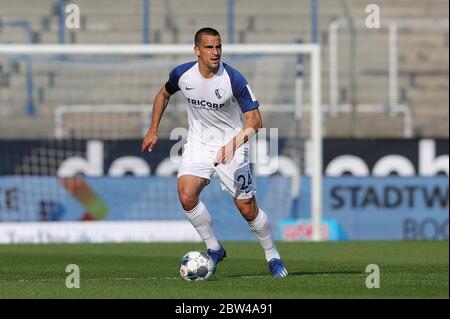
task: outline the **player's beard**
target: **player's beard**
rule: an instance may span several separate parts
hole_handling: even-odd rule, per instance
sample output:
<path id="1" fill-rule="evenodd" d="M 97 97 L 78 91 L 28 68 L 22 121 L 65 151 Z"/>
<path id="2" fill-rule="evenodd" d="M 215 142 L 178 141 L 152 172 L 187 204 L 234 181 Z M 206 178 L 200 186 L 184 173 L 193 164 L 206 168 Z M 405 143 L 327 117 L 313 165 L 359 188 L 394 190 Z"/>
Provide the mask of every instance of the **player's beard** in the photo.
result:
<path id="1" fill-rule="evenodd" d="M 215 72 L 219 69 L 220 65 L 220 56 L 217 60 L 213 60 L 211 59 L 207 62 L 209 62 L 207 66 L 209 70 Z"/>

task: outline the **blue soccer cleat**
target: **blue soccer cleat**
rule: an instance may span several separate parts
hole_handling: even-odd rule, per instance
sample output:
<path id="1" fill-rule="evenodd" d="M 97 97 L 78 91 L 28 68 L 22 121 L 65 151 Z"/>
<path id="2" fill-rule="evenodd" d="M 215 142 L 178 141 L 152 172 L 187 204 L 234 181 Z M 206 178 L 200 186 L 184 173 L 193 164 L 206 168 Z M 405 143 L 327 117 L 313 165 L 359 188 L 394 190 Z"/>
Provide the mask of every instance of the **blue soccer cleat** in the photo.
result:
<path id="1" fill-rule="evenodd" d="M 219 243 L 220 247 L 218 250 L 209 249 L 208 248 L 207 253 L 211 258 L 214 263 L 214 273 L 216 269 L 218 263 L 223 260 L 226 256 L 226 252 L 223 246 Z"/>
<path id="2" fill-rule="evenodd" d="M 287 276 L 288 274 L 288 272 L 282 260 L 277 258 L 272 258 L 268 263 L 269 268 L 271 273 L 274 278 L 282 278 Z"/>

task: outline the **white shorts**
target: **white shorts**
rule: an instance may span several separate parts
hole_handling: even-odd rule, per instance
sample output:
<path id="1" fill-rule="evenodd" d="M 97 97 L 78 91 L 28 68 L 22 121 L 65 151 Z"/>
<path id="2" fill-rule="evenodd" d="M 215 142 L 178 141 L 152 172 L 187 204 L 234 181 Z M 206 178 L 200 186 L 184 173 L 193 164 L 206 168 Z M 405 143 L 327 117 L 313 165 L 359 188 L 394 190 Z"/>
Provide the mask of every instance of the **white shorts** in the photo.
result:
<path id="1" fill-rule="evenodd" d="M 256 191 L 253 184 L 248 154 L 248 144 L 241 146 L 236 152 L 230 163 L 226 164 L 220 164 L 214 167 L 214 161 L 217 155 L 218 150 L 208 150 L 194 146 L 190 143 L 185 143 L 181 163 L 178 172 L 178 177 L 185 175 L 191 175 L 196 176 L 210 180 L 212 176 L 216 173 L 220 179 L 222 190 L 227 191 L 235 199 L 246 199 L 251 198 L 255 195 Z"/>

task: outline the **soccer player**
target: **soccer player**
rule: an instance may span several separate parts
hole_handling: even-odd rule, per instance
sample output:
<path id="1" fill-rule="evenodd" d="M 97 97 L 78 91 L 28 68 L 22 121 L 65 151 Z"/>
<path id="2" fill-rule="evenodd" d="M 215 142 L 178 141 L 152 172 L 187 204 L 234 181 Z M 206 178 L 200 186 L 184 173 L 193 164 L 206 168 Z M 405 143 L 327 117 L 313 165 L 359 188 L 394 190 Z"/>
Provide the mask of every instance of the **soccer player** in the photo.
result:
<path id="1" fill-rule="evenodd" d="M 189 128 L 188 138 L 184 148 L 178 174 L 178 193 L 181 204 L 187 217 L 206 244 L 208 254 L 214 262 L 215 267 L 226 256 L 226 252 L 213 231 L 210 214 L 204 204 L 199 199 L 200 194 L 215 172 L 220 179 L 222 188 L 232 196 L 236 206 L 249 225 L 264 250 L 269 269 L 273 277 L 280 278 L 289 275 L 275 245 L 268 217 L 264 211 L 257 205 L 248 156 L 249 152 L 248 140 L 263 126 L 259 108 L 259 103 L 243 75 L 235 69 L 221 61 L 222 46 L 220 34 L 213 28 L 202 28 L 196 32 L 194 50 L 198 60 L 176 66 L 170 73 L 168 80 L 155 97 L 150 127 L 143 141 L 141 151 L 152 150 L 157 142 L 157 133 L 160 121 L 171 96 L 180 90 L 186 99 Z"/>

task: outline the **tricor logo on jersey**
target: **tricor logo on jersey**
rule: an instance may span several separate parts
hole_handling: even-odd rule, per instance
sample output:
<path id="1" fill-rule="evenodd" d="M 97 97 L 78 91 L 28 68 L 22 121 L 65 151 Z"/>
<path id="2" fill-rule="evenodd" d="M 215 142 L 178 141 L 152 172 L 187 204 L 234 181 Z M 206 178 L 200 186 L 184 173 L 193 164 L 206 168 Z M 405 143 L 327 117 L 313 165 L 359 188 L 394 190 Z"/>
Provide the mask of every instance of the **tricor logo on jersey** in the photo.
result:
<path id="1" fill-rule="evenodd" d="M 188 103 L 193 106 L 197 107 L 198 106 L 206 106 L 210 108 L 211 109 L 220 109 L 225 106 L 225 104 L 221 104 L 209 102 L 209 101 L 186 98 Z"/>
<path id="2" fill-rule="evenodd" d="M 215 93 L 218 99 L 221 99 L 222 98 L 224 94 L 224 90 L 222 89 L 217 89 L 216 88 Z"/>

